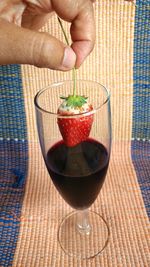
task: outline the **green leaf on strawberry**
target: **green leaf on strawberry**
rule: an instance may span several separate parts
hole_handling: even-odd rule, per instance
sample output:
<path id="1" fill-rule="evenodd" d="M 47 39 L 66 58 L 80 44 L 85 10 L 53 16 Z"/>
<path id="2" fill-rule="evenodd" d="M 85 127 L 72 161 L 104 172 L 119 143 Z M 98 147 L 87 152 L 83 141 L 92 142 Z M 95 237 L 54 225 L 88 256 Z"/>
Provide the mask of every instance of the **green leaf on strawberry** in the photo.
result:
<path id="1" fill-rule="evenodd" d="M 66 106 L 70 107 L 74 107 L 74 108 L 78 107 L 82 107 L 86 102 L 87 104 L 87 97 L 78 95 L 70 95 L 67 97 L 60 96 L 62 97 L 60 97 L 61 99 L 66 100 Z"/>

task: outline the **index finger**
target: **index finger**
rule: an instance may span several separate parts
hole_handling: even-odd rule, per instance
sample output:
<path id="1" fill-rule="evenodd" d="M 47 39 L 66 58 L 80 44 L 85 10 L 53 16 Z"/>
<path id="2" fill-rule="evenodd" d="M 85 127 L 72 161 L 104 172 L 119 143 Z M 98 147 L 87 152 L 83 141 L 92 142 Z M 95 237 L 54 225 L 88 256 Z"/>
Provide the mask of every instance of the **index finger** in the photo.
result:
<path id="1" fill-rule="evenodd" d="M 77 57 L 76 65 L 77 69 L 83 62 L 93 49 L 95 42 L 95 28 L 94 17 L 93 6 L 92 1 L 88 0 L 73 0 L 67 1 L 69 0 L 64 0 L 62 5 L 62 0 L 53 0 L 53 7 L 57 14 L 63 19 L 67 21 L 71 22 L 71 26 L 70 30 L 71 36 L 73 42 L 71 46 L 74 51 L 75 52 Z"/>

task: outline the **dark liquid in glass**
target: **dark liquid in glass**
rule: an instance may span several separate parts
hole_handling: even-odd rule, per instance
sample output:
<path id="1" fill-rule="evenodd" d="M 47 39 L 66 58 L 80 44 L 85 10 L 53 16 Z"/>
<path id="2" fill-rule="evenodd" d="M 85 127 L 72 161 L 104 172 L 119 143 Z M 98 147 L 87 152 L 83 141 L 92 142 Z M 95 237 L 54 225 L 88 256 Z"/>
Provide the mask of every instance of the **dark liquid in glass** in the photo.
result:
<path id="1" fill-rule="evenodd" d="M 84 209 L 89 207 L 95 200 L 103 184 L 107 170 L 109 161 L 109 157 L 108 153 L 106 149 L 102 144 L 95 140 L 90 138 L 85 141 L 74 147 L 70 148 L 65 145 L 63 141 L 58 142 L 54 146 L 50 148 L 45 159 L 48 170 L 51 177 L 56 187 L 61 195 L 67 203 L 71 206 L 76 209 Z"/>

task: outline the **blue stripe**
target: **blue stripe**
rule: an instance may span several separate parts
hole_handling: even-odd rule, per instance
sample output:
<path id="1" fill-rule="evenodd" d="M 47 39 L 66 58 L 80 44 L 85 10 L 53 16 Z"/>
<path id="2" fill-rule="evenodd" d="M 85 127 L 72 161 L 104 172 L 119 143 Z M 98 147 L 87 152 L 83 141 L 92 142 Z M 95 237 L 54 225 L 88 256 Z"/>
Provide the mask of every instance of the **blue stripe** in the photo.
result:
<path id="1" fill-rule="evenodd" d="M 147 213 L 149 217 L 150 215 L 150 142 L 146 141 L 145 142 L 141 141 L 134 140 L 133 142 L 132 140 L 132 150 L 131 150 L 134 167 L 136 171 L 138 182 L 140 186 L 144 202 Z"/>
<path id="2" fill-rule="evenodd" d="M 134 66 L 133 71 L 134 75 L 133 100 L 133 114 L 132 137 L 133 139 L 131 148 L 132 158 L 136 173 L 137 177 L 141 190 L 146 209 L 149 216 L 150 216 L 150 142 L 147 141 L 150 140 L 150 1 L 148 0 L 140 1 L 142 0 L 137 0 L 136 3 L 137 6 L 135 16 L 134 46 Z M 142 141 L 136 141 L 140 139 Z"/>
<path id="3" fill-rule="evenodd" d="M 28 151 L 27 132 L 25 112 L 22 86 L 21 73 L 21 69 L 19 65 L 10 65 L 8 66 L 0 66 L 0 266 L 6 267 L 11 266 L 16 248 L 20 225 L 20 218 L 25 186 L 28 164 Z"/>
<path id="4" fill-rule="evenodd" d="M 134 69 L 133 67 L 134 75 L 134 87 L 133 96 L 134 94 L 133 101 L 133 128 L 132 134 L 134 138 L 140 138 L 150 139 L 150 1 L 144 0 L 146 1 L 136 1 L 137 7 L 136 9 L 135 20 L 134 47 Z"/>
<path id="5" fill-rule="evenodd" d="M 24 102 L 22 88 L 21 69 L 19 65 L 10 65 L 6 66 L 0 66 L 0 137 L 25 139 L 27 135 L 26 130 L 26 120 L 25 115 Z"/>

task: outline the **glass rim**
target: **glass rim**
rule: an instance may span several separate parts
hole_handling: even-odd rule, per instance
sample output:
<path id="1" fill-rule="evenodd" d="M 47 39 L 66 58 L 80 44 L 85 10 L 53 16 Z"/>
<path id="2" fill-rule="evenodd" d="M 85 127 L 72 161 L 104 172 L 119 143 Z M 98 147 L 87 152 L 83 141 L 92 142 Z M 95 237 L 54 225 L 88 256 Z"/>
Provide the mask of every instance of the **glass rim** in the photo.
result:
<path id="1" fill-rule="evenodd" d="M 36 108 L 42 112 L 53 115 L 57 115 L 56 116 L 61 118 L 61 117 L 65 118 L 64 117 L 68 118 L 75 117 L 79 117 L 83 115 L 83 113 L 67 115 L 66 116 L 58 114 L 58 113 L 47 110 L 40 106 L 38 102 L 38 99 L 41 94 L 47 90 L 53 87 L 56 87 L 62 84 L 70 82 L 74 82 L 71 80 L 63 80 L 61 81 L 52 83 L 45 87 L 39 90 L 36 94 L 34 98 L 34 104 Z M 98 110 L 102 108 L 110 99 L 110 92 L 105 86 L 98 82 L 97 81 L 89 80 L 78 79 L 77 82 L 85 82 L 92 83 L 96 84 L 100 86 L 105 90 L 106 94 L 106 99 L 103 103 L 92 110 L 90 111 L 84 112 L 84 114 L 89 115 L 94 113 Z"/>

